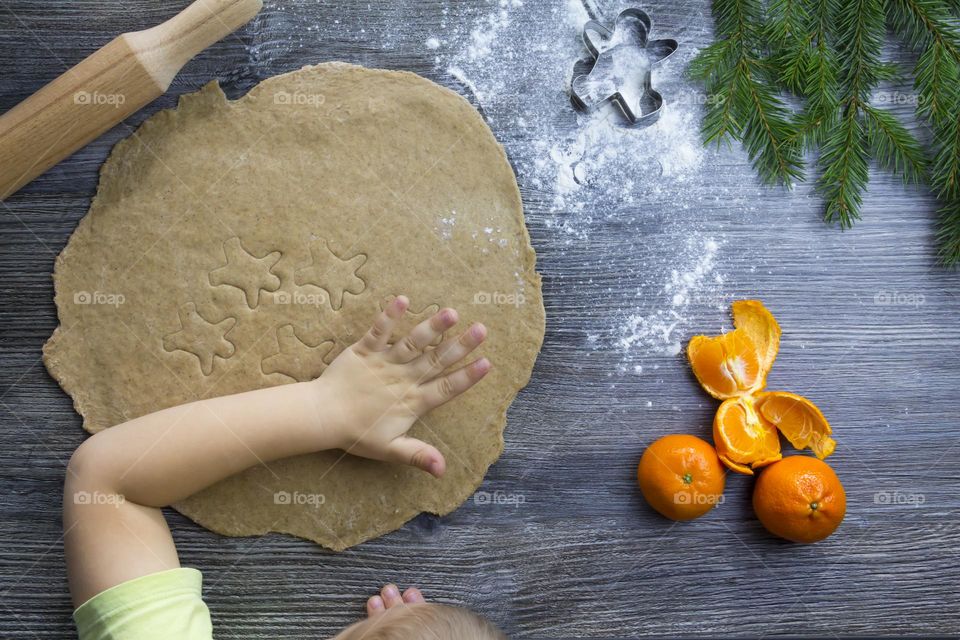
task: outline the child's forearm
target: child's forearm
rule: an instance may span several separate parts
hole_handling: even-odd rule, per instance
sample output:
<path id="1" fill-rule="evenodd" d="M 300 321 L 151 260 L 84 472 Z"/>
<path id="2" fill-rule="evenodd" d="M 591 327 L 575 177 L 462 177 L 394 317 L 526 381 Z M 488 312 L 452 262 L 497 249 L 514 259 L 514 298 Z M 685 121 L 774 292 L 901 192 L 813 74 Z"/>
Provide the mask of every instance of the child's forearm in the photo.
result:
<path id="1" fill-rule="evenodd" d="M 73 603 L 78 606 L 96 594 L 126 580 L 180 566 L 173 540 L 159 508 L 180 500 L 250 466 L 330 447 L 309 393 L 308 383 L 299 383 L 195 402 L 156 412 L 106 430 L 91 437 L 78 448 L 68 466 L 64 497 L 64 538 Z"/>
<path id="2" fill-rule="evenodd" d="M 74 467 L 81 467 L 87 482 L 100 483 L 103 491 L 116 493 L 128 500 L 144 506 L 161 507 L 183 499 L 225 478 L 257 464 L 266 464 L 280 458 L 317 451 L 335 446 L 324 432 L 313 395 L 314 382 L 278 386 L 224 397 L 202 400 L 146 415 L 100 433 L 86 441 L 75 456 Z"/>

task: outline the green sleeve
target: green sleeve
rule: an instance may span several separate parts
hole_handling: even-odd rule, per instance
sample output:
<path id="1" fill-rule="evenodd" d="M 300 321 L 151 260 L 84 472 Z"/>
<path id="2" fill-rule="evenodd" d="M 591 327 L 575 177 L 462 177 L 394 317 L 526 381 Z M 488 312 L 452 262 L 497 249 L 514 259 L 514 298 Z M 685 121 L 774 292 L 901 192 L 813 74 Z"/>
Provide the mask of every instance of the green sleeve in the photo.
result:
<path id="1" fill-rule="evenodd" d="M 181 640 L 212 640 L 212 626 L 209 611 L 202 599 L 202 574 L 194 568 L 179 568 L 148 575 L 115 586 L 95 596 L 76 609 L 74 616 L 80 640 L 167 640 L 174 638 Z"/>

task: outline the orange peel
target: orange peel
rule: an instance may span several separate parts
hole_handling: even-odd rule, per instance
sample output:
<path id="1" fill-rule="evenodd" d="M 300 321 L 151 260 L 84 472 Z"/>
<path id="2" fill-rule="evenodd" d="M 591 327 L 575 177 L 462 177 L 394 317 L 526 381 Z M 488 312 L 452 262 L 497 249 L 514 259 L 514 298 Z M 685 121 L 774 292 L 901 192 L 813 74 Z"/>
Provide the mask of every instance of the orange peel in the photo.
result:
<path id="1" fill-rule="evenodd" d="M 757 409 L 762 418 L 776 426 L 792 445 L 799 450 L 810 448 L 818 458 L 823 459 L 834 453 L 836 442 L 831 436 L 832 430 L 827 420 L 817 406 L 808 399 L 793 393 L 778 391 L 760 393 L 756 401 Z"/>
<path id="2" fill-rule="evenodd" d="M 765 386 L 766 377 L 769 372 L 778 353 L 781 334 L 781 330 L 775 318 L 759 300 L 740 300 L 732 303 L 732 312 L 734 325 L 736 329 L 742 330 L 749 335 L 757 350 L 758 357 L 764 383 L 761 387 Z"/>

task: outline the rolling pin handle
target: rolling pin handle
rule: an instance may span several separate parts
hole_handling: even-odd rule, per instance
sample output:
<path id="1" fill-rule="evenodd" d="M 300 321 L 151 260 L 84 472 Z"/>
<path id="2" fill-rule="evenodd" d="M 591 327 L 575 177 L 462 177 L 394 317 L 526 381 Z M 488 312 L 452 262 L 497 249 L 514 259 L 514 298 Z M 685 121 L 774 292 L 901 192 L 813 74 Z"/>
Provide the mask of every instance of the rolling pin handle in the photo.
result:
<path id="1" fill-rule="evenodd" d="M 119 36 L 19 104 L 0 116 L 0 201 L 164 93 L 183 65 L 210 45 L 228 35 L 253 18 L 262 7 L 262 0 L 197 0 L 178 14 L 156 27 Z"/>
<path id="2" fill-rule="evenodd" d="M 156 80 L 162 91 L 166 91 L 175 76 L 188 61 L 213 44 L 221 40 L 251 20 L 262 9 L 262 0 L 196 0 L 178 14 L 157 26 L 141 31 L 129 33 L 124 36 L 142 64 Z"/>

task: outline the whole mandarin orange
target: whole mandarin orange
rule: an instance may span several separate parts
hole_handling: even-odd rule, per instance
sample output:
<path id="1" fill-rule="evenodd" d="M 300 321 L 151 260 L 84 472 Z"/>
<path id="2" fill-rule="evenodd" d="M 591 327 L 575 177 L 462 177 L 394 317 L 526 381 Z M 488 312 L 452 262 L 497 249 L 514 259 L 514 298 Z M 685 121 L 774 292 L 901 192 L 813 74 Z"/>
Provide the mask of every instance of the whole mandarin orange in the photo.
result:
<path id="1" fill-rule="evenodd" d="M 846 498 L 844 489 L 836 473 L 822 460 L 806 456 L 789 456 L 761 470 L 753 492 L 753 506 L 759 520 L 769 532 L 791 541 L 801 543 L 813 543 L 824 539 L 834 532 L 843 520 L 846 508 Z"/>
<path id="2" fill-rule="evenodd" d="M 725 484 L 725 471 L 714 447 L 700 438 L 683 434 L 674 434 L 662 437 L 647 447 L 642 456 L 637 469 L 637 479 L 643 496 L 654 509 L 666 517 L 675 520 L 689 520 L 699 517 L 721 502 Z"/>

